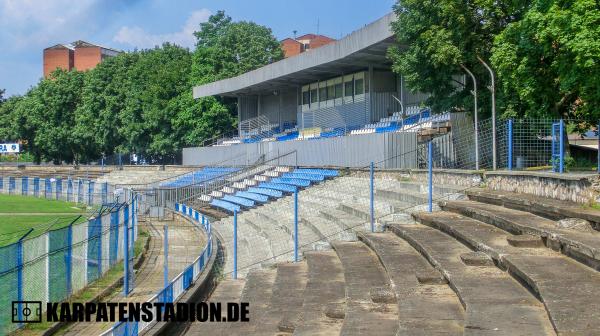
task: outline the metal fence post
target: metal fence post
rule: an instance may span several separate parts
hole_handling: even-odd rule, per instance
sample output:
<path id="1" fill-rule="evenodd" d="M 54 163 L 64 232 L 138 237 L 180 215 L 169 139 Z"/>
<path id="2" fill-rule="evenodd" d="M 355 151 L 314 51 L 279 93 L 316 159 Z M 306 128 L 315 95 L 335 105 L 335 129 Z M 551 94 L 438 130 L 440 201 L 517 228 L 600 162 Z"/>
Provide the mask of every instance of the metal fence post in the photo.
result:
<path id="1" fill-rule="evenodd" d="M 600 120 L 598 123 L 597 133 L 598 131 L 598 143 L 597 160 L 597 172 L 600 173 Z"/>
<path id="2" fill-rule="evenodd" d="M 432 142 L 431 140 L 428 144 L 428 211 L 432 213 L 432 173 L 433 157 L 432 153 L 433 147 Z"/>
<path id="3" fill-rule="evenodd" d="M 564 172 L 564 121 L 565 120 L 561 119 L 559 124 L 560 126 L 560 130 L 559 134 L 560 138 L 559 144 L 560 148 L 560 157 L 559 172 L 562 173 Z"/>
<path id="4" fill-rule="evenodd" d="M 371 162 L 370 165 L 370 218 L 371 232 L 374 232 L 375 228 L 374 227 L 374 162 Z"/>
<path id="5" fill-rule="evenodd" d="M 507 142 L 507 153 L 508 151 L 507 166 L 508 170 L 512 170 L 512 166 L 513 146 L 513 121 L 514 120 L 510 119 L 507 122 L 508 133 Z"/>
<path id="6" fill-rule="evenodd" d="M 18 306 L 18 317 L 19 321 L 23 321 L 22 310 L 22 305 L 21 301 L 24 301 L 23 288 L 24 285 L 23 280 L 23 269 L 24 265 L 23 250 L 23 240 L 35 229 L 31 228 L 28 232 L 19 239 L 17 243 L 17 301 L 19 301 Z"/>
<path id="7" fill-rule="evenodd" d="M 67 240 L 66 263 L 66 291 L 68 295 L 72 294 L 72 261 L 73 263 L 72 256 L 73 245 L 72 230 L 72 223 L 68 226 L 67 233 Z"/>
<path id="8" fill-rule="evenodd" d="M 237 279 L 237 210 L 234 210 L 233 229 L 233 279 Z"/>
<path id="9" fill-rule="evenodd" d="M 164 288 L 167 288 L 169 284 L 168 267 L 168 226 L 164 224 L 164 263 L 163 267 L 164 281 Z"/>
<path id="10" fill-rule="evenodd" d="M 297 262 L 299 261 L 298 254 L 298 190 L 296 189 L 294 193 L 294 261 Z"/>
<path id="11" fill-rule="evenodd" d="M 129 292 L 129 280 L 130 282 L 129 275 L 129 227 L 128 223 L 129 221 L 127 217 L 124 220 L 124 278 L 123 293 L 126 298 Z"/>

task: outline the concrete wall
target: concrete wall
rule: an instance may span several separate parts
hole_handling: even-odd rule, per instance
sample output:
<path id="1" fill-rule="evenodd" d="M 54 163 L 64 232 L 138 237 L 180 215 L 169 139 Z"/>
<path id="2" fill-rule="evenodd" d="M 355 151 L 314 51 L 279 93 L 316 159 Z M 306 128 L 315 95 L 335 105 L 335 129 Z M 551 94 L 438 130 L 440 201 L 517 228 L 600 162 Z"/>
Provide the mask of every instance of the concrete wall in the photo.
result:
<path id="1" fill-rule="evenodd" d="M 228 164 L 246 164 L 251 163 L 264 154 L 267 159 L 295 151 L 278 163 L 283 165 L 316 166 L 355 167 L 366 167 L 371 161 L 378 163 L 378 167 L 387 168 L 416 168 L 416 148 L 417 142 L 416 133 L 377 133 L 371 134 L 340 137 L 334 138 L 297 141 L 252 143 L 221 147 L 207 147 L 185 148 L 183 152 L 183 165 L 209 165 L 221 162 L 228 162 Z"/>

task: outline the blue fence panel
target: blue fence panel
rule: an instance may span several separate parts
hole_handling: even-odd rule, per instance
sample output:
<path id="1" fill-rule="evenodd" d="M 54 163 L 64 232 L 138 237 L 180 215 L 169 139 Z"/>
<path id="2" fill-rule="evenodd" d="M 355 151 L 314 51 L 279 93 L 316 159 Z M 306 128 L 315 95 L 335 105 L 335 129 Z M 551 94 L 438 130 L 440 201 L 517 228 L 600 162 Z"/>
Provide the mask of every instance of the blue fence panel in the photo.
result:
<path id="1" fill-rule="evenodd" d="M 22 177 L 21 180 L 21 191 L 22 195 L 28 195 L 29 191 L 29 178 L 27 177 Z"/>
<path id="2" fill-rule="evenodd" d="M 88 225 L 88 239 L 87 262 L 87 275 L 88 281 L 93 281 L 101 277 L 102 273 L 102 224 L 101 217 L 97 217 L 89 220 Z"/>
<path id="3" fill-rule="evenodd" d="M 0 190 L 4 189 L 4 179 L 1 175 L 0 178 Z"/>
<path id="4" fill-rule="evenodd" d="M 71 247 L 70 243 L 71 237 L 71 226 L 60 229 L 47 232 L 49 235 L 49 257 L 49 263 L 48 274 L 49 280 L 48 285 L 49 297 L 49 301 L 54 302 L 59 302 L 66 298 L 70 293 L 71 267 Z"/>
<path id="5" fill-rule="evenodd" d="M 63 190 L 63 182 L 62 178 L 57 178 L 56 181 L 56 185 L 55 189 L 56 195 L 56 199 L 59 200 L 61 199 Z"/>
<path id="6" fill-rule="evenodd" d="M 191 284 L 193 280 L 193 265 L 191 265 L 186 268 L 183 274 L 183 286 L 184 290 L 188 288 Z"/>
<path id="7" fill-rule="evenodd" d="M 39 177 L 35 177 L 33 181 L 33 189 L 34 187 L 33 193 L 35 197 L 39 197 L 40 189 L 40 181 Z"/>
<path id="8" fill-rule="evenodd" d="M 67 200 L 68 202 L 72 202 L 73 200 L 73 181 L 70 177 L 67 181 Z"/>
<path id="9" fill-rule="evenodd" d="M 134 321 L 130 322 L 121 322 L 115 325 L 112 335 L 115 336 L 136 336 L 138 335 L 139 327 L 139 323 Z"/>
<path id="10" fill-rule="evenodd" d="M 109 263 L 111 266 L 116 263 L 117 257 L 119 238 L 119 210 L 117 207 L 111 214 L 110 226 L 109 247 Z"/>
<path id="11" fill-rule="evenodd" d="M 79 179 L 78 181 L 77 194 L 78 195 L 77 202 L 80 203 L 84 203 L 83 198 L 83 180 Z"/>
<path id="12" fill-rule="evenodd" d="M 92 181 L 88 181 L 88 200 L 87 204 L 90 205 L 94 204 L 93 203 L 94 197 L 94 182 Z"/>
<path id="13" fill-rule="evenodd" d="M 16 184 L 15 177 L 9 177 L 9 194 L 13 194 L 16 188 Z"/>
<path id="14" fill-rule="evenodd" d="M 52 193 L 52 183 L 50 179 L 48 178 L 46 178 L 45 181 L 45 192 L 44 197 L 47 198 L 51 197 Z"/>

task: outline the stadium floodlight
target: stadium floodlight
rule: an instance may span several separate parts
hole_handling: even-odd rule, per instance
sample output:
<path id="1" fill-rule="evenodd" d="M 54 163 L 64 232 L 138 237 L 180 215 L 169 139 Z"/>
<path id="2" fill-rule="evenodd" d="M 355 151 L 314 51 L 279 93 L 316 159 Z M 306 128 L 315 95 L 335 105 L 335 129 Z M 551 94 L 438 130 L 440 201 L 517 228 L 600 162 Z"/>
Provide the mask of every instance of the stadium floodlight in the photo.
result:
<path id="1" fill-rule="evenodd" d="M 490 74 L 491 84 L 488 88 L 491 92 L 492 107 L 492 144 L 493 170 L 497 170 L 497 163 L 496 140 L 497 142 L 496 135 L 496 114 L 495 91 L 495 78 L 494 73 L 491 68 L 487 63 L 483 61 L 483 59 L 477 56 L 478 60 L 483 64 Z"/>
<path id="2" fill-rule="evenodd" d="M 479 170 L 479 139 L 478 128 L 479 130 L 478 123 L 478 113 L 477 90 L 477 82 L 475 77 L 471 71 L 467 67 L 462 64 L 459 65 L 472 77 L 474 89 L 470 92 L 474 95 L 474 121 L 475 143 L 475 156 L 476 170 Z"/>

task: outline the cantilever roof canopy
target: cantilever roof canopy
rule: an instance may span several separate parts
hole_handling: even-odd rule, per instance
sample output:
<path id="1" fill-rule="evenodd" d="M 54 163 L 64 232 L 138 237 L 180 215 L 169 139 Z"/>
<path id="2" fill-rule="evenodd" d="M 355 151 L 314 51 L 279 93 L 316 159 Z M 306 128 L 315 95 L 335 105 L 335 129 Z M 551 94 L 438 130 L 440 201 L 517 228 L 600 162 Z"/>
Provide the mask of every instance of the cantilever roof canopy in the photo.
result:
<path id="1" fill-rule="evenodd" d="M 391 30 L 391 24 L 395 19 L 395 15 L 391 13 L 382 18 L 358 30 L 335 42 L 265 66 L 239 76 L 195 87 L 193 91 L 194 98 L 199 98 L 216 95 L 223 96 L 231 96 L 252 95 L 296 87 L 319 80 L 334 77 L 364 69 L 371 65 L 377 67 L 389 67 L 391 63 L 386 56 L 388 47 L 394 43 L 394 36 Z"/>

